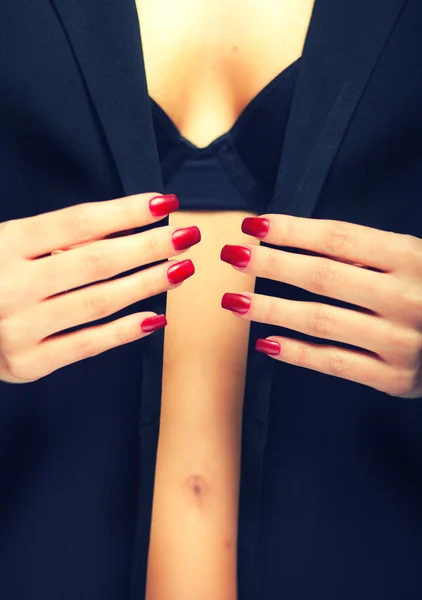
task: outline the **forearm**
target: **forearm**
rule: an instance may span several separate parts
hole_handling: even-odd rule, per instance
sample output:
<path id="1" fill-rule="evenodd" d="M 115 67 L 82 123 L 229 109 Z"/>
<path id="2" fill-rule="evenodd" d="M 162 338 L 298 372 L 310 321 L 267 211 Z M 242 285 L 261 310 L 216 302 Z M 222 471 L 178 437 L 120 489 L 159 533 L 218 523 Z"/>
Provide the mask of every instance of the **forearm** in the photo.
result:
<path id="1" fill-rule="evenodd" d="M 249 328 L 249 323 L 236 319 L 221 308 L 221 297 L 226 290 L 239 291 L 253 289 L 254 279 L 232 270 L 219 259 L 224 236 L 241 242 L 245 236 L 238 231 L 241 214 L 212 215 L 199 213 L 195 215 L 204 239 L 186 253 L 196 266 L 196 275 L 168 295 L 166 312 L 168 319 L 165 335 L 160 432 L 157 459 L 146 600 L 236 600 L 237 531 L 241 428 Z M 180 226 L 188 224 L 194 215 L 173 215 L 173 224 Z"/>
<path id="2" fill-rule="evenodd" d="M 187 421 L 170 410 L 163 412 L 157 463 L 149 564 L 147 600 L 191 600 L 236 599 L 236 552 L 239 475 L 239 455 L 241 420 L 239 407 L 220 406 L 212 408 L 212 403 L 201 397 L 202 414 Z M 192 403 L 198 407 L 198 398 L 191 398 Z"/>

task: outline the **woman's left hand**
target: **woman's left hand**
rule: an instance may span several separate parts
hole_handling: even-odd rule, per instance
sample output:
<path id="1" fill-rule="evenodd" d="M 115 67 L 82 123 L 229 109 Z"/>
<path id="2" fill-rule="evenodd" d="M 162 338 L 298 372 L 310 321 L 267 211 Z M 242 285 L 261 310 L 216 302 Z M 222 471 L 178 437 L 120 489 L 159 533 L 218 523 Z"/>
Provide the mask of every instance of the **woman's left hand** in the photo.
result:
<path id="1" fill-rule="evenodd" d="M 321 338 L 347 343 L 363 350 L 350 350 L 327 344 L 317 344 L 276 336 L 257 340 L 256 348 L 278 360 L 363 384 L 393 396 L 408 398 L 422 398 L 422 239 L 409 235 L 390 232 L 341 221 L 312 219 L 278 214 L 270 214 L 243 219 L 242 231 L 272 245 L 309 251 L 311 255 L 303 255 L 257 245 L 223 246 L 221 259 L 248 274 L 297 286 L 322 296 L 335 298 L 357 306 L 356 311 L 315 302 L 302 302 L 251 293 L 224 294 L 221 305 L 244 319 L 283 327 Z"/>

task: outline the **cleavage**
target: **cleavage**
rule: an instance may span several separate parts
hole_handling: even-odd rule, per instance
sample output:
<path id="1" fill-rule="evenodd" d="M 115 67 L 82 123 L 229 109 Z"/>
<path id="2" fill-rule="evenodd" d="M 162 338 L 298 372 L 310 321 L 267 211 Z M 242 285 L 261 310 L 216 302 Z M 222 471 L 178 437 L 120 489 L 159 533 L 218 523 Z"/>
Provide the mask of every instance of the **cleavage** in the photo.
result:
<path id="1" fill-rule="evenodd" d="M 275 3 L 271 0 L 245 3 L 238 0 L 177 0 L 136 0 L 149 96 L 159 105 L 172 121 L 182 136 L 199 148 L 204 148 L 217 138 L 230 130 L 242 111 L 269 82 L 301 56 L 311 15 L 314 0 L 298 0 L 294 3 L 285 0 Z"/>

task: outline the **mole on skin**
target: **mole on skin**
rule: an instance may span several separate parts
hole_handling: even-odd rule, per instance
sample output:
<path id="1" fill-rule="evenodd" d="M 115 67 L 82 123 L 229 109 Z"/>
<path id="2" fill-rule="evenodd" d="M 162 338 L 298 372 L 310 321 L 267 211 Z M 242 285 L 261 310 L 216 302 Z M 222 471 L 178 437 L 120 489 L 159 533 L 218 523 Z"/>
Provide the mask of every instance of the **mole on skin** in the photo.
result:
<path id="1" fill-rule="evenodd" d="M 188 476 L 185 482 L 186 487 L 192 494 L 194 498 L 198 504 L 202 504 L 204 497 L 207 492 L 209 487 L 205 479 L 202 475 L 197 474 L 193 474 Z"/>

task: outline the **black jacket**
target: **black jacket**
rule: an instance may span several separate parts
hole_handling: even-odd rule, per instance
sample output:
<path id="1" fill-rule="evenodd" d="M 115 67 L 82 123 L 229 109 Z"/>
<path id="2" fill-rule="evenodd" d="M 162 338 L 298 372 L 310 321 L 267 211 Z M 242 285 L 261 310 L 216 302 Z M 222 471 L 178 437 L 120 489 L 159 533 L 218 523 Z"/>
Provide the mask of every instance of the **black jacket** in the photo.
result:
<path id="1" fill-rule="evenodd" d="M 239 536 L 239 600 L 414 600 L 422 598 L 422 401 L 396 398 L 362 385 L 270 359 L 252 349 L 256 338 L 274 333 L 274 329 L 252 323 L 244 411 Z M 160 330 L 149 337 L 64 368 L 36 382 L 22 385 L 0 384 L 0 600 L 139 600 L 143 597 L 160 404 L 163 334 Z M 140 192 L 163 191 L 150 110 L 134 0 L 2 0 L 0 4 L 0 223 L 89 201 L 100 201 Z M 352 222 L 422 238 L 422 7 L 420 0 L 317 0 L 303 55 L 275 191 L 269 212 Z M 255 291 L 292 299 L 322 301 L 320 297 L 291 286 L 258 279 Z M 104 320 L 147 309 L 165 313 L 165 293 Z M 307 339 L 301 334 L 286 330 L 286 336 Z M 345 303 L 323 299 L 340 307 Z"/>

